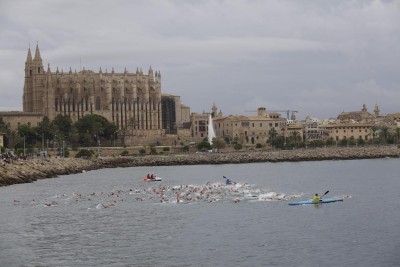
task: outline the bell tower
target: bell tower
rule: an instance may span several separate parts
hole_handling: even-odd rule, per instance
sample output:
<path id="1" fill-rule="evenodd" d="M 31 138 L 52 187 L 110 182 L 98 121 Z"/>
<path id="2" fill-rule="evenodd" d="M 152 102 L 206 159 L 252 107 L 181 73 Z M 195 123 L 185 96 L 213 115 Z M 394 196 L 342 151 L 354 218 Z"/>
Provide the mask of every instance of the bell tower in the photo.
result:
<path id="1" fill-rule="evenodd" d="M 29 47 L 27 56 L 25 64 L 25 77 L 24 81 L 23 100 L 23 111 L 31 111 L 32 109 L 32 101 L 31 103 L 32 97 L 32 91 L 33 91 L 32 87 L 33 71 L 33 67 L 34 69 L 33 62 L 30 47 Z"/>
<path id="2" fill-rule="evenodd" d="M 37 44 L 35 54 L 32 61 L 32 57 L 30 48 L 28 49 L 28 53 L 27 58 L 25 64 L 25 79 L 24 83 L 23 106 L 23 111 L 28 112 L 42 112 L 43 107 L 43 103 L 42 99 L 43 95 L 45 81 L 46 77 L 38 45 Z"/>

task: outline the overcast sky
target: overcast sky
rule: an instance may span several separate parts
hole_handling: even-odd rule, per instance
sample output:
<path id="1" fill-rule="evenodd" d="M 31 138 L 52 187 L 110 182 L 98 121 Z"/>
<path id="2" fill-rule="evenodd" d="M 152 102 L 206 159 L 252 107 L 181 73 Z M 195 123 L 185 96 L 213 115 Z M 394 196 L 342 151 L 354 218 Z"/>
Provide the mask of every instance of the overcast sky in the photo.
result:
<path id="1" fill-rule="evenodd" d="M 327 1 L 245 0 L 174 0 L 93 1 L 71 0 L 0 0 L 0 110 L 22 110 L 24 66 L 29 45 L 33 54 L 38 41 L 45 69 L 49 63 L 52 71 L 86 68 L 96 71 L 114 68 L 115 72 L 123 72 L 126 67 L 129 72 L 135 72 L 139 66 L 146 74 L 150 66 L 162 74 L 162 92 L 181 96 L 182 102 L 190 107 L 192 112 L 210 111 L 213 102 L 225 114 L 246 114 L 262 105 L 268 110 L 297 110 L 300 120 L 307 115 L 323 119 L 337 116 L 341 111 L 358 111 L 364 103 L 372 113 L 376 101 L 380 106 L 382 114 L 400 112 L 400 1 L 377 0 L 373 1 L 331 0 Z"/>

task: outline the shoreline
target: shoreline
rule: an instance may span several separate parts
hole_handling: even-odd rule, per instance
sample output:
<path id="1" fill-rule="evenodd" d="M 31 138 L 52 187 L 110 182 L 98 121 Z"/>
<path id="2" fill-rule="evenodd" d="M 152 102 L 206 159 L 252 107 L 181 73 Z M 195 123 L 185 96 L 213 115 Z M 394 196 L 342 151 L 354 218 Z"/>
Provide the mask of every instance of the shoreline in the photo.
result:
<path id="1" fill-rule="evenodd" d="M 5 186 L 22 183 L 29 183 L 40 179 L 51 178 L 61 175 L 65 175 L 106 168 L 150 166 L 175 166 L 186 165 L 235 164 L 265 162 L 290 162 L 307 161 L 340 160 L 371 159 L 376 158 L 400 158 L 400 149 L 396 146 L 383 146 L 381 147 L 323 148 L 290 150 L 268 151 L 259 151 L 223 153 L 185 154 L 162 156 L 137 156 L 115 157 L 104 157 L 92 159 L 63 158 L 37 159 L 15 161 L 11 164 L 5 164 L 0 165 L 0 186 Z"/>

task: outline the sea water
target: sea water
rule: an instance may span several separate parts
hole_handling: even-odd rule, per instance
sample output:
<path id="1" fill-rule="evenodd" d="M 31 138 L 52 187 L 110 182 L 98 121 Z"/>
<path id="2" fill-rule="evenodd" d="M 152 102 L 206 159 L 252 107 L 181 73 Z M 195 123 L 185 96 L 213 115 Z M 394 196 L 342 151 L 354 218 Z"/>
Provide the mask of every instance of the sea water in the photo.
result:
<path id="1" fill-rule="evenodd" d="M 400 266 L 400 195 L 399 159 L 374 159 L 366 160 L 332 161 L 285 163 L 269 163 L 185 166 L 120 168 L 99 170 L 0 188 L 0 266 Z M 319 205 L 289 206 L 288 201 L 310 199 L 314 193 L 322 194 L 328 190 L 327 197 L 344 197 L 344 202 Z M 150 172 L 163 178 L 163 182 L 146 182 L 142 180 Z M 216 186 L 205 198 L 199 191 L 206 186 Z M 223 175 L 240 185 L 225 186 Z"/>

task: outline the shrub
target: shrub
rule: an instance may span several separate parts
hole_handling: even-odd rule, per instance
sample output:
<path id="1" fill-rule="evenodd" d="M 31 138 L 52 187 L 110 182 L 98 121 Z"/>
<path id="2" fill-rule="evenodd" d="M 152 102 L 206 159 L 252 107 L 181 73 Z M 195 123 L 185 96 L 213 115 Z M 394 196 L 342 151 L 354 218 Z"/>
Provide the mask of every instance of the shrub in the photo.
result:
<path id="1" fill-rule="evenodd" d="M 238 143 L 237 142 L 234 146 L 235 151 L 236 150 L 238 150 L 242 149 L 242 145 Z"/>
<path id="2" fill-rule="evenodd" d="M 146 150 L 143 148 L 139 150 L 139 154 L 142 155 L 146 154 Z"/>
<path id="3" fill-rule="evenodd" d="M 130 153 L 126 150 L 124 150 L 121 154 L 121 156 L 128 156 L 129 154 Z"/>
<path id="4" fill-rule="evenodd" d="M 94 154 L 95 153 L 91 150 L 86 149 L 82 149 L 76 154 L 75 158 L 91 158 Z"/>
<path id="5" fill-rule="evenodd" d="M 256 144 L 256 148 L 262 148 L 262 144 L 258 143 Z"/>

